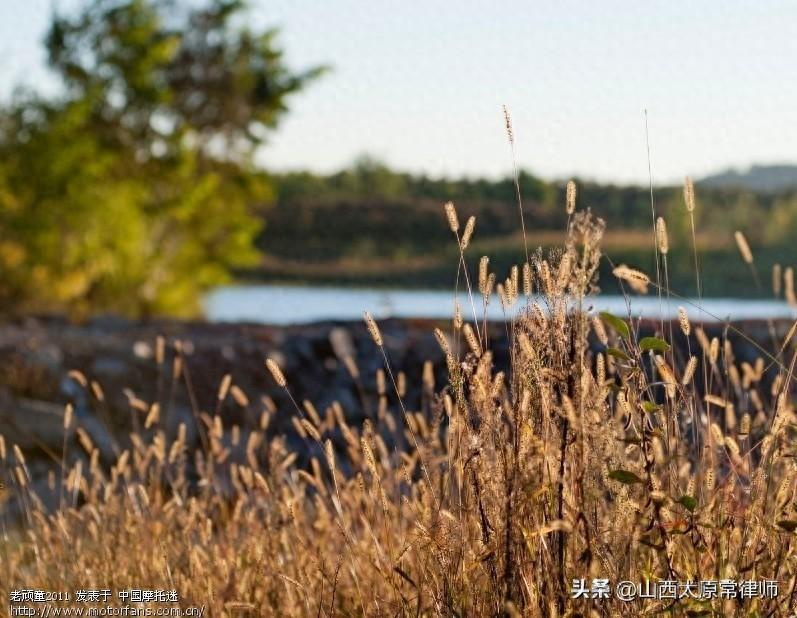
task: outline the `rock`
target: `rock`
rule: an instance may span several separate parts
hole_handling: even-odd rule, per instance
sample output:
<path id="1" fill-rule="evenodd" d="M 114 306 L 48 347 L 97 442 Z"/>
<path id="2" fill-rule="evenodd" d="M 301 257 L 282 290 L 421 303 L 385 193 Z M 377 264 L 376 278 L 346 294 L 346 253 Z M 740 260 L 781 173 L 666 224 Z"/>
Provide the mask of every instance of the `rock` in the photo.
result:
<path id="1" fill-rule="evenodd" d="M 6 395 L 0 402 L 0 426 L 7 442 L 11 444 L 16 444 L 24 451 L 47 451 L 60 453 L 64 435 L 63 428 L 63 419 L 64 409 L 62 405 L 53 402 L 33 400 L 24 398 L 12 398 Z"/>

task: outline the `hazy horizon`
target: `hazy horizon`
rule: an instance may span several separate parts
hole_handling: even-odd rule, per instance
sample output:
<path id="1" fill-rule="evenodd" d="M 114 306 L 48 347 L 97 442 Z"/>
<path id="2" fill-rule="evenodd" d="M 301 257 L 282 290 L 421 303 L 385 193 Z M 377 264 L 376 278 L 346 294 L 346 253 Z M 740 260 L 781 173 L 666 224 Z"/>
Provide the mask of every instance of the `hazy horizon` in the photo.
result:
<path id="1" fill-rule="evenodd" d="M 258 158 L 269 170 L 337 171 L 366 153 L 398 170 L 438 177 L 500 177 L 512 171 L 500 105 L 507 104 L 513 117 L 519 166 L 545 179 L 579 178 L 618 184 L 648 184 L 643 108 L 648 108 L 653 179 L 656 185 L 678 184 L 686 174 L 695 177 L 755 165 L 797 163 L 793 144 L 797 143 L 797 84 L 783 80 L 797 56 L 797 41 L 791 35 L 797 25 L 797 5 L 771 0 L 751 6 L 741 1 L 700 4 L 653 2 L 643 6 L 617 1 L 594 6 L 571 2 L 551 4 L 511 2 L 499 10 L 484 3 L 463 0 L 454 12 L 448 5 L 409 2 L 389 8 L 347 0 L 336 3 L 253 0 L 252 23 L 279 27 L 289 66 L 299 69 L 321 63 L 330 64 L 334 71 L 291 100 L 291 112 Z M 18 82 L 46 90 L 53 88 L 41 44 L 52 6 L 64 8 L 81 4 L 75 0 L 31 0 L 23 5 L 7 3 L 0 8 L 0 81 L 5 99 Z"/>

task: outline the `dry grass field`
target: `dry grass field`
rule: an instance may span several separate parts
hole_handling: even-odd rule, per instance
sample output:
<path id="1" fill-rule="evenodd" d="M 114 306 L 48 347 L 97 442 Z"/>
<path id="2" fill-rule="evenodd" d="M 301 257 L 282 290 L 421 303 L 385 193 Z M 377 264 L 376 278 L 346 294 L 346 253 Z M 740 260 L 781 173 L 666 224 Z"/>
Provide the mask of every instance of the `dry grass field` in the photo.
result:
<path id="1" fill-rule="evenodd" d="M 17 532 L 6 531 L 0 546 L 0 597 L 17 588 L 155 587 L 178 590 L 182 606 L 206 604 L 210 616 L 789 616 L 797 599 L 795 412 L 791 396 L 797 350 L 793 331 L 773 333 L 774 342 L 755 363 L 737 361 L 729 340 L 705 336 L 696 309 L 682 310 L 680 324 L 663 323 L 657 336 L 640 338 L 633 319 L 587 313 L 602 249 L 604 225 L 587 212 L 575 211 L 574 186 L 568 196 L 569 225 L 560 248 L 545 254 L 528 251 L 507 275 L 491 273 L 489 259 L 472 253 L 473 219 L 461 226 L 452 204 L 445 209 L 460 257 L 459 285 L 468 291 L 472 302 L 454 310 L 450 328 L 435 332 L 448 364 L 448 383 L 435 383 L 431 365 L 424 369 L 422 406 L 405 407 L 406 377 L 392 369 L 378 324 L 367 314 L 365 320 L 384 365 L 377 376 L 379 407 L 375 422 L 355 427 L 340 404 L 317 410 L 311 401 L 296 401 L 290 410 L 266 406 L 256 427 L 231 426 L 211 407 L 197 419 L 198 435 L 185 425 L 173 436 L 160 427 L 159 408 L 140 401 L 146 420 L 109 469 L 101 463 L 91 439 L 79 430 L 63 450 L 84 449 L 91 463 L 62 468 L 50 479 L 61 495 L 61 508 L 47 513 L 31 491 L 24 455 L 11 444 L 0 442 L 0 458 L 9 494 L 24 505 L 24 520 Z M 668 239 L 664 222 L 657 224 L 658 276 L 618 264 L 614 272 L 629 293 L 666 294 Z M 509 371 L 496 371 L 484 315 L 495 290 L 503 307 L 511 359 Z M 290 415 L 310 457 L 307 467 L 282 437 L 265 437 L 274 415 Z M 660 587 L 659 598 L 621 600 L 615 588 L 621 581 Z M 698 582 L 725 581 L 738 588 L 733 598 L 701 595 Z M 258 394 L 242 392 L 228 376 L 219 386 L 218 398 L 246 402 Z M 778 582 L 777 597 L 760 588 L 743 599 L 739 581 Z M 290 396 L 291 388 L 277 362 L 268 359 L 264 368 Z M 790 271 L 776 273 L 776 293 L 794 297 Z M 740 234 L 741 259 L 754 268 L 753 254 Z M 688 182 L 683 217 L 688 217 L 695 205 Z M 347 366 L 354 382 L 360 379 L 359 369 L 352 360 Z M 608 599 L 599 593 L 601 579 L 609 580 Z M 67 409 L 65 429 L 75 423 Z M 674 597 L 660 592 L 675 584 Z"/>

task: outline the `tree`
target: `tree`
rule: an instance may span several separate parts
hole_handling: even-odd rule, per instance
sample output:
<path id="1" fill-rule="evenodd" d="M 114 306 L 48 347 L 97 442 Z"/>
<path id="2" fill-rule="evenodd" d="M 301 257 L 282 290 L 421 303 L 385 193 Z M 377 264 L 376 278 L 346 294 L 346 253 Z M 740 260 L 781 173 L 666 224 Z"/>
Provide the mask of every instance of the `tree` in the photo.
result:
<path id="1" fill-rule="evenodd" d="M 6 310 L 65 310 L 77 315 L 106 310 L 130 315 L 155 314 L 191 315 L 197 311 L 202 290 L 228 280 L 233 269 L 253 264 L 259 257 L 252 244 L 262 224 L 251 208 L 271 199 L 271 186 L 265 173 L 254 166 L 253 155 L 287 111 L 287 99 L 321 73 L 322 67 L 295 74 L 287 69 L 273 30 L 258 32 L 236 25 L 246 8 L 242 0 L 216 0 L 196 9 L 171 0 L 93 0 L 79 14 L 54 17 L 46 41 L 49 63 L 63 84 L 62 93 L 49 100 L 29 93 L 0 110 L 0 269 L 0 301 Z"/>

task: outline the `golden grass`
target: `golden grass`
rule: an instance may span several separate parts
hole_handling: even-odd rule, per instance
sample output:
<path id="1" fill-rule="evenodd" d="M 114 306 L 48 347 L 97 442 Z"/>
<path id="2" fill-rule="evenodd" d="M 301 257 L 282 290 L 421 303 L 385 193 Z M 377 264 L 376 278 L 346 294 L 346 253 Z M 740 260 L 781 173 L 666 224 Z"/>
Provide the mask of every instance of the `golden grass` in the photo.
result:
<path id="1" fill-rule="evenodd" d="M 711 339 L 682 309 L 677 330 L 641 340 L 633 323 L 615 316 L 587 314 L 604 233 L 603 223 L 585 212 L 573 212 L 562 247 L 544 258 L 540 254 L 505 276 L 492 273 L 485 258 L 478 269 L 479 297 L 470 316 L 459 312 L 452 332 L 436 331 L 450 378 L 436 386 L 430 364 L 424 365 L 421 407 L 405 407 L 406 376 L 394 374 L 378 324 L 367 314 L 365 322 L 385 365 L 378 378 L 378 422 L 355 426 L 337 402 L 321 413 L 309 402 L 298 405 L 277 362 L 266 360 L 267 369 L 294 405 L 278 411 L 267 398 L 254 427 L 230 427 L 220 415 L 200 414 L 198 439 L 190 440 L 186 426 L 170 436 L 149 404 L 148 429 L 133 436 L 112 467 L 104 468 L 89 438 L 81 441 L 86 457 L 62 472 L 62 508 L 47 514 L 30 488 L 28 468 L 20 449 L 0 447 L 4 477 L 25 509 L 24 536 L 1 543 L 0 596 L 18 587 L 65 591 L 93 586 L 176 588 L 184 606 L 206 604 L 210 615 L 495 616 L 788 615 L 793 609 L 797 563 L 795 559 L 795 412 L 789 395 L 795 361 L 793 331 L 754 363 L 736 361 L 730 340 Z M 638 600 L 571 598 L 572 581 L 581 579 L 619 581 L 778 580 L 780 593 L 776 599 Z M 484 314 L 496 278 L 506 318 L 510 363 L 504 371 L 496 367 Z M 310 462 L 303 466 L 283 437 L 266 437 L 273 415 L 293 415 L 295 432 L 305 440 Z M 241 406 L 257 400 L 225 377 L 217 397 L 234 396 Z M 626 282 L 662 286 L 632 268 L 621 266 L 614 272 Z M 460 228 L 452 206 L 446 214 L 455 236 Z M 361 370 L 348 358 L 349 373 L 358 381 Z M 457 236 L 463 266 L 466 244 Z"/>

